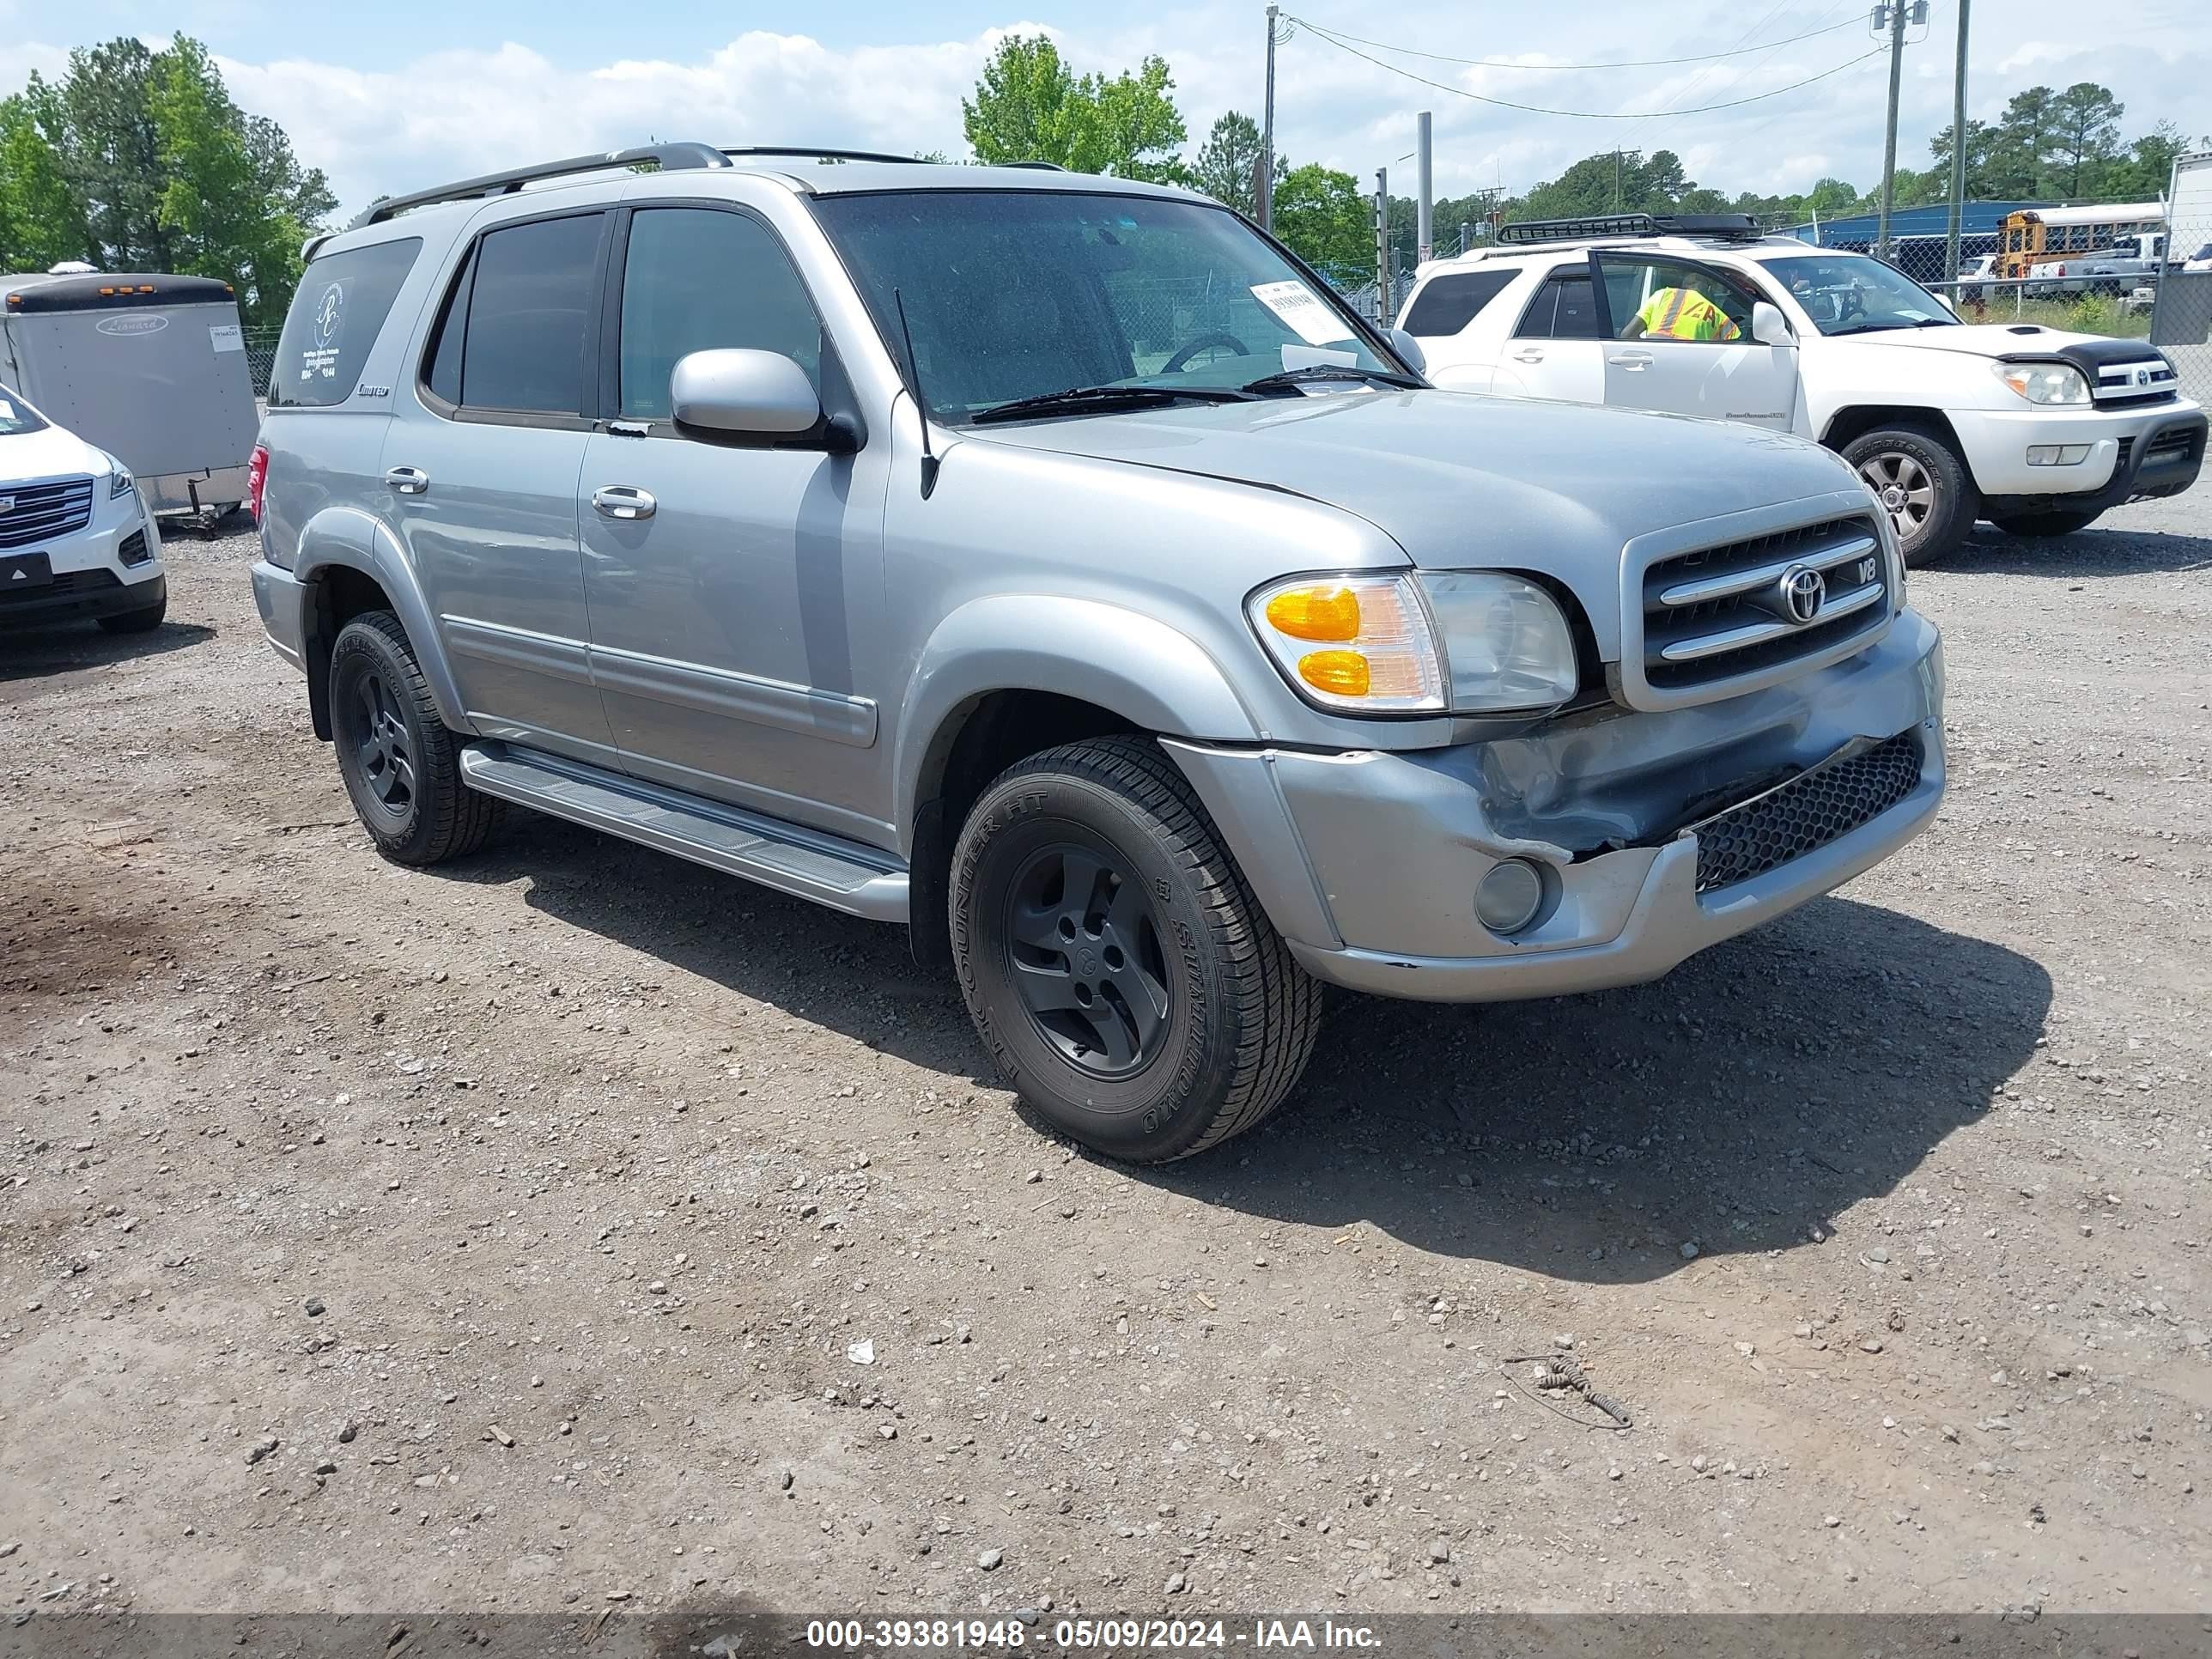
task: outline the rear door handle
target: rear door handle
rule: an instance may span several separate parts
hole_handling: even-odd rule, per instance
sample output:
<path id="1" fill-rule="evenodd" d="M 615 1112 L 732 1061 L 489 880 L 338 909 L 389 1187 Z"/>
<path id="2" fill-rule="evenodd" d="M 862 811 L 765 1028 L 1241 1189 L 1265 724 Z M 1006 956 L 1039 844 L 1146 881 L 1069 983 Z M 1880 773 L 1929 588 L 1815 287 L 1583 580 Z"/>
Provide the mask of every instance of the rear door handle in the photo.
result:
<path id="1" fill-rule="evenodd" d="M 402 465 L 392 467 L 384 474 L 384 481 L 387 487 L 402 495 L 420 495 L 427 490 L 429 482 L 428 475 L 419 468 Z"/>
<path id="2" fill-rule="evenodd" d="M 1608 356 L 1607 362 L 1631 371 L 1640 371 L 1650 366 L 1655 360 L 1649 351 L 1626 351 Z"/>
<path id="3" fill-rule="evenodd" d="M 1532 364 L 1540 363 L 1544 361 L 1545 354 L 1541 347 L 1524 346 L 1512 352 L 1513 360 L 1522 363 Z"/>
<path id="4" fill-rule="evenodd" d="M 599 487 L 593 491 L 591 500 L 593 508 L 603 516 L 613 520 L 629 521 L 645 520 L 653 516 L 657 504 L 653 496 L 644 489 L 630 486 L 611 485 Z"/>

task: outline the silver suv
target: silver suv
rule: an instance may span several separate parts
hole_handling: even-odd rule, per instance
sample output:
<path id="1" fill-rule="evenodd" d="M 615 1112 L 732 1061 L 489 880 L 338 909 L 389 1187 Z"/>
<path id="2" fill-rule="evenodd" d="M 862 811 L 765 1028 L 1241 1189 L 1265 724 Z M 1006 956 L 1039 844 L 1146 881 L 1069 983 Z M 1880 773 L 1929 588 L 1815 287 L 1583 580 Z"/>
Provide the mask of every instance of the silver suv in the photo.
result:
<path id="1" fill-rule="evenodd" d="M 507 801 L 584 823 L 852 914 L 908 925 L 919 958 L 953 964 L 978 1032 L 1024 1100 L 1066 1134 L 1117 1158 L 1157 1162 L 1200 1152 L 1259 1121 L 1292 1087 L 1316 1039 L 1322 984 L 1445 1002 L 1547 995 L 1643 981 L 1869 868 L 1929 822 L 1944 784 L 1938 635 L 1910 609 L 1890 523 L 1844 461 L 1807 441 L 1753 428 L 1432 390 L 1412 342 L 1369 326 L 1290 254 L 1231 211 L 1193 193 L 1059 172 L 672 144 L 538 167 L 390 200 L 315 248 L 283 336 L 254 477 L 264 551 L 252 578 L 270 643 L 307 675 L 309 709 L 370 835 L 390 859 L 423 865 L 476 849 Z"/>

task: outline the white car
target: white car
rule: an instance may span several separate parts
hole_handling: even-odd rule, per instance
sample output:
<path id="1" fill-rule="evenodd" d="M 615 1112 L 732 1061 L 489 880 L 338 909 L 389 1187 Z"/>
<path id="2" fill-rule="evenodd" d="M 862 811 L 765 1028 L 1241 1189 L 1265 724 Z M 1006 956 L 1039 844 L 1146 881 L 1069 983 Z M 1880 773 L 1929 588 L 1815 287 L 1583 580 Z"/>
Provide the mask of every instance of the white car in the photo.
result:
<path id="1" fill-rule="evenodd" d="M 1848 459 L 1893 518 L 1908 563 L 1922 564 L 1953 548 L 1978 517 L 2018 536 L 2057 535 L 2084 527 L 2106 508 L 2136 497 L 2178 494 L 2195 481 L 2203 461 L 2208 422 L 2200 406 L 2181 396 L 2172 365 L 2150 345 L 2017 324 L 1967 325 L 1927 290 L 1875 258 L 1761 234 L 1745 215 L 1664 220 L 1639 215 L 1505 227 L 1498 245 L 1421 266 L 1397 322 L 1425 354 L 1428 377 L 1442 387 L 1652 410 L 1759 424 L 1820 441 Z"/>
<path id="2" fill-rule="evenodd" d="M 75 617 L 94 617 L 109 632 L 137 633 L 158 628 L 166 615 L 167 584 L 154 518 L 145 508 L 132 476 L 115 458 L 47 420 L 9 386 L 0 383 L 0 629 L 43 624 Z"/>
<path id="3" fill-rule="evenodd" d="M 2191 274 L 2212 272 L 2212 241 L 2207 241 L 2183 263 L 2182 268 L 2185 272 Z"/>

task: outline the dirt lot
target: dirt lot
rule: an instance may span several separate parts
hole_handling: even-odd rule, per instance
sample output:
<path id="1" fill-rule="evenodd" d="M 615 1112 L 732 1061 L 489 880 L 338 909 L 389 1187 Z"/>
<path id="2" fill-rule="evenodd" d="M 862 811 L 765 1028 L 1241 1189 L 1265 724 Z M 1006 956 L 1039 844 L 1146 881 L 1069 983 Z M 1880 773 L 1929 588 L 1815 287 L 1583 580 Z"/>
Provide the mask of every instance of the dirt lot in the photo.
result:
<path id="1" fill-rule="evenodd" d="M 989 1079 L 951 988 L 909 963 L 902 937 L 549 821 L 520 818 L 484 857 L 434 874 L 385 866 L 356 830 L 297 682 L 262 645 L 246 579 L 251 538 L 172 544 L 173 623 L 138 642 L 85 630 L 0 645 L 0 1583 L 9 1608 L 534 1610 L 756 1602 L 825 1613 L 1675 1608 L 2198 1610 L 2212 1607 L 2212 486 L 2057 544 L 1982 538 L 1911 590 L 1948 634 L 1954 788 L 1936 830 L 1887 868 L 1647 988 L 1550 1003 L 1458 1011 L 1344 1000 L 1292 1104 L 1230 1151 L 1158 1173 L 1102 1165 L 1042 1135 Z M 1503 1362 L 1565 1342 L 1635 1423 L 1617 1434 L 1571 1421 Z"/>

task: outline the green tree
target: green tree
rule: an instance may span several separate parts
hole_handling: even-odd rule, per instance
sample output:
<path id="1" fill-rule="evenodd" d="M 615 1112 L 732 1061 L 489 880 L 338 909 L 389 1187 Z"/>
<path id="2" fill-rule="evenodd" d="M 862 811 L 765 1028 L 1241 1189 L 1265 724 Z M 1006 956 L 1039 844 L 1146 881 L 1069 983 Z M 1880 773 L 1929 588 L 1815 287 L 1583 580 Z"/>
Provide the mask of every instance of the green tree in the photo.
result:
<path id="1" fill-rule="evenodd" d="M 2069 86 L 2054 102 L 2057 125 L 2053 144 L 2054 158 L 2063 179 L 2065 193 L 2070 198 L 2081 196 L 2085 184 L 2118 154 L 2119 122 L 2125 108 L 2108 89 L 2097 83 L 2084 82 Z"/>
<path id="2" fill-rule="evenodd" d="M 1249 116 L 1231 109 L 1218 118 L 1198 153 L 1190 177 L 1194 187 L 1249 216 L 1256 213 L 1255 170 L 1263 149 L 1259 125 Z M 1278 162 L 1277 177 L 1289 170 Z"/>
<path id="3" fill-rule="evenodd" d="M 169 236 L 160 221 L 159 204 L 164 187 L 160 142 L 151 111 L 155 54 L 139 40 L 125 36 L 94 47 L 74 50 L 56 92 L 60 130 L 57 143 L 68 180 L 82 204 L 94 243 L 92 261 L 110 270 L 166 270 L 173 265 Z"/>
<path id="4" fill-rule="evenodd" d="M 1177 153 L 1188 135 L 1170 94 L 1174 84 L 1168 64 L 1159 57 L 1147 57 L 1134 74 L 1074 76 L 1048 36 L 1008 36 L 994 53 L 971 99 L 963 100 L 964 131 L 977 160 L 989 164 L 1045 160 L 1077 171 L 1154 180 L 1178 179 L 1187 175 Z"/>
<path id="5" fill-rule="evenodd" d="M 2045 187 L 2046 173 L 2061 126 L 2057 94 L 2047 86 L 2035 86 L 2012 95 L 2000 119 L 1988 161 L 1990 192 L 2000 198 L 2027 199 L 2037 197 Z"/>
<path id="6" fill-rule="evenodd" d="M 2191 147 L 2180 127 L 2163 119 L 2149 131 L 2134 140 L 2124 155 L 2113 159 L 2100 170 L 2094 189 L 2097 194 L 2113 200 L 2140 200 L 2163 198 L 2172 180 L 2173 162 L 2178 155 Z"/>
<path id="7" fill-rule="evenodd" d="M 82 211 L 64 174 L 60 156 L 39 123 L 35 98 L 41 89 L 34 76 L 30 95 L 18 94 L 0 100 L 0 271 L 40 272 L 64 260 L 83 259 L 89 246 Z"/>
<path id="8" fill-rule="evenodd" d="M 1372 208 L 1352 176 L 1315 163 L 1291 169 L 1277 181 L 1273 222 L 1274 234 L 1302 258 L 1344 282 L 1375 264 Z"/>

